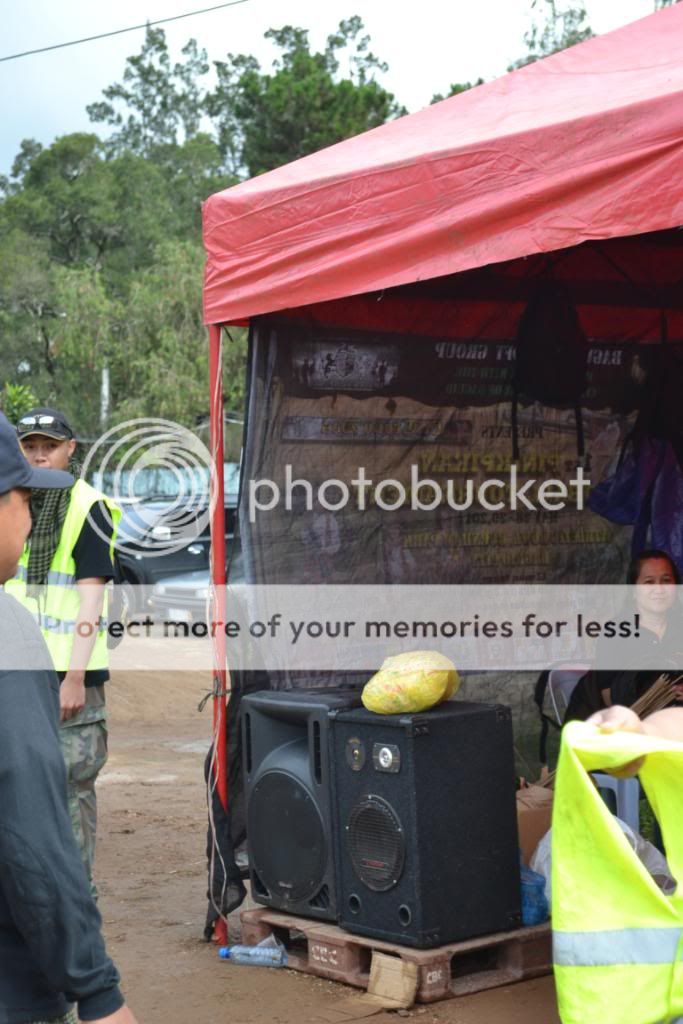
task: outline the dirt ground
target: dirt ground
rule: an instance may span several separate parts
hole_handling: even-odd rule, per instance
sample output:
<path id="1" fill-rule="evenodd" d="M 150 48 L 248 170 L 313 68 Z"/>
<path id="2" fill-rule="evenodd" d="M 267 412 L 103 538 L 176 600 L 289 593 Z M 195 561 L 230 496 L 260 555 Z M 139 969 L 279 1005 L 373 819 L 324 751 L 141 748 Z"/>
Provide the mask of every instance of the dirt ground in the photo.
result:
<path id="1" fill-rule="evenodd" d="M 208 1024 L 223 1020 L 238 1024 L 271 1021 L 278 1024 L 320 1020 L 321 1013 L 354 990 L 292 971 L 236 966 L 218 960 L 215 946 L 201 941 L 205 912 L 206 871 L 204 853 L 206 824 L 203 759 L 210 741 L 211 723 L 210 705 L 201 715 L 195 709 L 208 683 L 202 675 L 147 673 L 118 673 L 109 686 L 110 758 L 98 784 L 100 816 L 96 872 L 108 946 L 122 974 L 125 993 L 141 1024 Z M 552 981 L 550 977 L 417 1008 L 406 1013 L 425 1022 L 454 1024 L 558 1024 Z M 381 1024 L 396 1019 L 396 1013 L 383 1013 L 371 1018 Z M 237 920 L 231 929 L 231 938 L 237 939 Z"/>

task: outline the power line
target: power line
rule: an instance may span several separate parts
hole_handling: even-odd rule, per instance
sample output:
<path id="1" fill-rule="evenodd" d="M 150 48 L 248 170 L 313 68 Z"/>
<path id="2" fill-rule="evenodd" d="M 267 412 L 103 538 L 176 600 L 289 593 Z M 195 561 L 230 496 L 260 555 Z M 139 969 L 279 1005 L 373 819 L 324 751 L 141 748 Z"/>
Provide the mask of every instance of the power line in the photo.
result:
<path id="1" fill-rule="evenodd" d="M 248 0 L 231 0 L 231 2 L 225 3 L 175 16 L 144 23 L 125 28 L 49 46 L 0 57 L 0 62 L 3 62 L 27 56 L 46 52 L 87 42 L 110 37 L 141 29 L 179 20 L 248 2 Z"/>

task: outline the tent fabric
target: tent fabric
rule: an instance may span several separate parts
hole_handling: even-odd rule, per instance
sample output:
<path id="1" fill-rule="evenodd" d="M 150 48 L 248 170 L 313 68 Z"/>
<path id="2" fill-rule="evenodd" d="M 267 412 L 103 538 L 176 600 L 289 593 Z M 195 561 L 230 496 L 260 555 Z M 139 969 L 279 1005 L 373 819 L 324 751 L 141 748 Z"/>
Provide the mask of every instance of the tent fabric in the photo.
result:
<path id="1" fill-rule="evenodd" d="M 653 344 L 683 342 L 683 231 L 671 230 L 623 238 L 587 242 L 570 249 L 535 255 L 377 292 L 318 303 L 275 313 L 280 322 L 314 326 L 357 328 L 379 334 L 413 335 L 418 343 L 426 336 L 481 341 L 514 340 L 523 311 L 540 279 L 562 281 L 577 309 L 585 335 L 591 339 L 621 347 L 625 343 Z"/>
<path id="2" fill-rule="evenodd" d="M 204 206 L 204 239 L 207 252 L 204 306 L 206 323 L 242 323 L 256 315 L 398 286 L 587 242 L 677 227 L 683 220 L 683 4 L 674 6 L 439 103 L 209 197 Z"/>

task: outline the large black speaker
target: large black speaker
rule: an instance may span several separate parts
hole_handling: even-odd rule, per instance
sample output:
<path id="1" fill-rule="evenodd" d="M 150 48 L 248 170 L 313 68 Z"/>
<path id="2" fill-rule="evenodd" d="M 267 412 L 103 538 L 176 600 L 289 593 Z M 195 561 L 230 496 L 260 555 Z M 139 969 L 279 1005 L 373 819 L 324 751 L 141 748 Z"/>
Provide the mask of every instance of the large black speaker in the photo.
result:
<path id="1" fill-rule="evenodd" d="M 520 924 L 520 884 L 511 711 L 503 706 L 453 701 L 422 714 L 381 716 L 361 709 L 331 711 L 336 799 L 337 843 L 337 893 L 340 924 L 349 931 L 418 947 L 429 947 L 513 928 Z"/>
<path id="2" fill-rule="evenodd" d="M 247 835 L 252 898 L 257 902 L 296 914 L 327 920 L 337 920 L 333 839 L 334 817 L 331 791 L 329 717 L 331 711 L 359 704 L 358 693 L 331 695 L 265 691 L 243 697 L 242 705 L 243 750 Z"/>

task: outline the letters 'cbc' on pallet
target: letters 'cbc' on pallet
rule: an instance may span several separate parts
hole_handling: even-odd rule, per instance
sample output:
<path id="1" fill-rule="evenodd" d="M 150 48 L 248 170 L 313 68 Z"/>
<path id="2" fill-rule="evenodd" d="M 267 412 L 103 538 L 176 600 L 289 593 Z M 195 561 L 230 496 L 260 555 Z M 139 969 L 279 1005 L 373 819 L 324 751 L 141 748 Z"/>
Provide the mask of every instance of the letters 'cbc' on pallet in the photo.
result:
<path id="1" fill-rule="evenodd" d="M 438 1001 L 549 974 L 552 970 L 551 935 L 549 924 L 545 924 L 476 938 L 426 950 L 417 949 L 352 934 L 338 927 L 266 909 L 244 910 L 241 915 L 242 943 L 253 946 L 273 933 L 287 947 L 289 968 L 361 988 L 367 988 L 373 950 L 398 957 L 418 965 L 418 983 L 416 1002 L 426 1003 Z"/>

